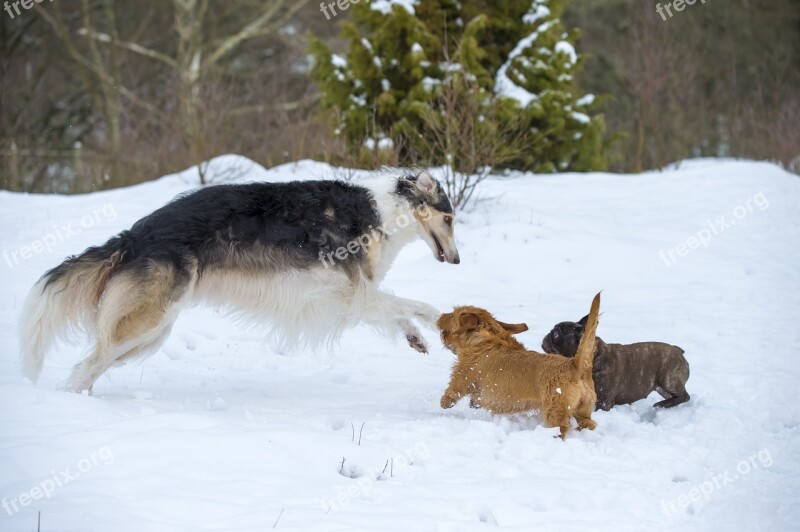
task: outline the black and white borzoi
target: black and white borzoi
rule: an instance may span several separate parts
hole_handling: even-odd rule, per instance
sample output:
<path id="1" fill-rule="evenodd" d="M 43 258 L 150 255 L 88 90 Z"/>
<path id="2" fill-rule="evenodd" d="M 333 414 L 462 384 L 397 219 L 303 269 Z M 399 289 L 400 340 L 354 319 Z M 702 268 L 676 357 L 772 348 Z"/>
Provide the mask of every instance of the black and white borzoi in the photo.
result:
<path id="1" fill-rule="evenodd" d="M 55 341 L 80 331 L 94 339 L 93 352 L 74 367 L 66 388 L 77 393 L 89 389 L 108 368 L 154 353 L 167 338 L 181 309 L 195 303 L 210 303 L 266 326 L 286 345 L 335 339 L 344 329 L 361 321 L 390 335 L 402 334 L 419 352 L 427 352 L 425 341 L 412 320 L 434 327 L 440 312 L 428 304 L 395 296 L 378 288 L 400 250 L 417 236 L 425 240 L 439 262 L 460 263 L 453 232 L 454 214 L 450 201 L 439 183 L 425 171 L 416 176 L 384 177 L 359 185 L 336 181 L 317 181 L 210 186 L 180 197 L 135 223 L 132 228 L 48 271 L 33 287 L 22 310 L 20 333 L 23 373 L 35 383 L 41 372 L 46 351 Z"/>

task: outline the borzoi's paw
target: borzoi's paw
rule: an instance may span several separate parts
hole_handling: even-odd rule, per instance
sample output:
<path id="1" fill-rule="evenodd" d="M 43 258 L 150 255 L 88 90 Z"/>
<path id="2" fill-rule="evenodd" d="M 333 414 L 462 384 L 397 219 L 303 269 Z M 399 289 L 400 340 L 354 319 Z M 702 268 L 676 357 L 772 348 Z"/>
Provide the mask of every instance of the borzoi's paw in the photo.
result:
<path id="1" fill-rule="evenodd" d="M 428 348 L 426 343 L 424 339 L 418 334 L 411 333 L 406 336 L 409 345 L 417 351 L 423 354 L 428 354 Z"/>

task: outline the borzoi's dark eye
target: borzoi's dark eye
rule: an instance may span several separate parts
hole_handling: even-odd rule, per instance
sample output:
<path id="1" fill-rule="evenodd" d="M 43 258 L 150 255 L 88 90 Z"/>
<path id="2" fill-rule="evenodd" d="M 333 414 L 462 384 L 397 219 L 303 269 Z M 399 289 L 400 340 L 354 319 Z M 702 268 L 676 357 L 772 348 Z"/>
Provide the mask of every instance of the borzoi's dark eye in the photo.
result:
<path id="1" fill-rule="evenodd" d="M 444 216 L 444 221 L 446 225 L 451 226 L 452 226 L 453 218 L 450 216 Z"/>

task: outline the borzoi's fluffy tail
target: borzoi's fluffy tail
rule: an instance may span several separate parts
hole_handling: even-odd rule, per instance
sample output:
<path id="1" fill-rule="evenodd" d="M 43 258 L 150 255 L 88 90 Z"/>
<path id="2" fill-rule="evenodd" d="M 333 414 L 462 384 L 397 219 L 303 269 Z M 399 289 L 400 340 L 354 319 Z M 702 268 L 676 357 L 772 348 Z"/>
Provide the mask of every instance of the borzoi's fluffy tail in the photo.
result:
<path id="1" fill-rule="evenodd" d="M 22 373 L 35 383 L 41 374 L 46 352 L 56 340 L 65 338 L 74 332 L 89 332 L 94 329 L 97 305 L 107 283 L 125 256 L 124 237 L 115 237 L 103 246 L 90 248 L 79 256 L 71 257 L 45 274 L 32 288 L 27 297 L 21 312 L 19 327 Z"/>

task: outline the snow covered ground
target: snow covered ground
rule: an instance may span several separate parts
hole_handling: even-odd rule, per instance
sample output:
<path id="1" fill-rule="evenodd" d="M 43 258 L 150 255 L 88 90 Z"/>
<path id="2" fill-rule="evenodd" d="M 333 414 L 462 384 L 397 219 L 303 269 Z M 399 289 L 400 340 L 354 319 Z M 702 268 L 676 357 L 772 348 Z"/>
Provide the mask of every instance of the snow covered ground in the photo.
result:
<path id="1" fill-rule="evenodd" d="M 691 365 L 690 402 L 665 412 L 651 409 L 656 397 L 596 414 L 597 431 L 570 434 L 564 443 L 535 416 L 494 417 L 462 403 L 445 412 L 438 407 L 453 358 L 428 331 L 432 354 L 425 356 L 361 329 L 349 331 L 335 351 L 277 353 L 267 341 L 207 308 L 184 313 L 165 347 L 147 361 L 112 370 L 96 384 L 93 398 L 58 391 L 85 346 L 62 346 L 50 354 L 37 388 L 20 378 L 15 321 L 26 291 L 47 268 L 119 231 L 194 184 L 195 173 L 188 172 L 125 189 L 72 197 L 0 194 L 0 346 L 0 499 L 0 531 L 34 531 L 41 511 L 41 531 L 202 531 L 311 530 L 489 530 L 796 530 L 800 519 L 800 405 L 800 179 L 769 164 L 698 159 L 660 173 L 518 176 L 487 182 L 476 205 L 459 218 L 456 230 L 462 261 L 459 266 L 438 264 L 422 241 L 404 250 L 384 284 L 398 294 L 427 301 L 443 310 L 466 303 L 487 307 L 505 321 L 526 321 L 531 328 L 521 339 L 535 350 L 554 322 L 582 317 L 595 291 L 604 290 L 600 337 L 615 342 L 662 340 L 682 346 Z M 221 180 L 282 180 L 330 177 L 335 173 L 324 165 L 306 161 L 267 171 L 233 156 L 216 160 L 211 173 Z"/>

